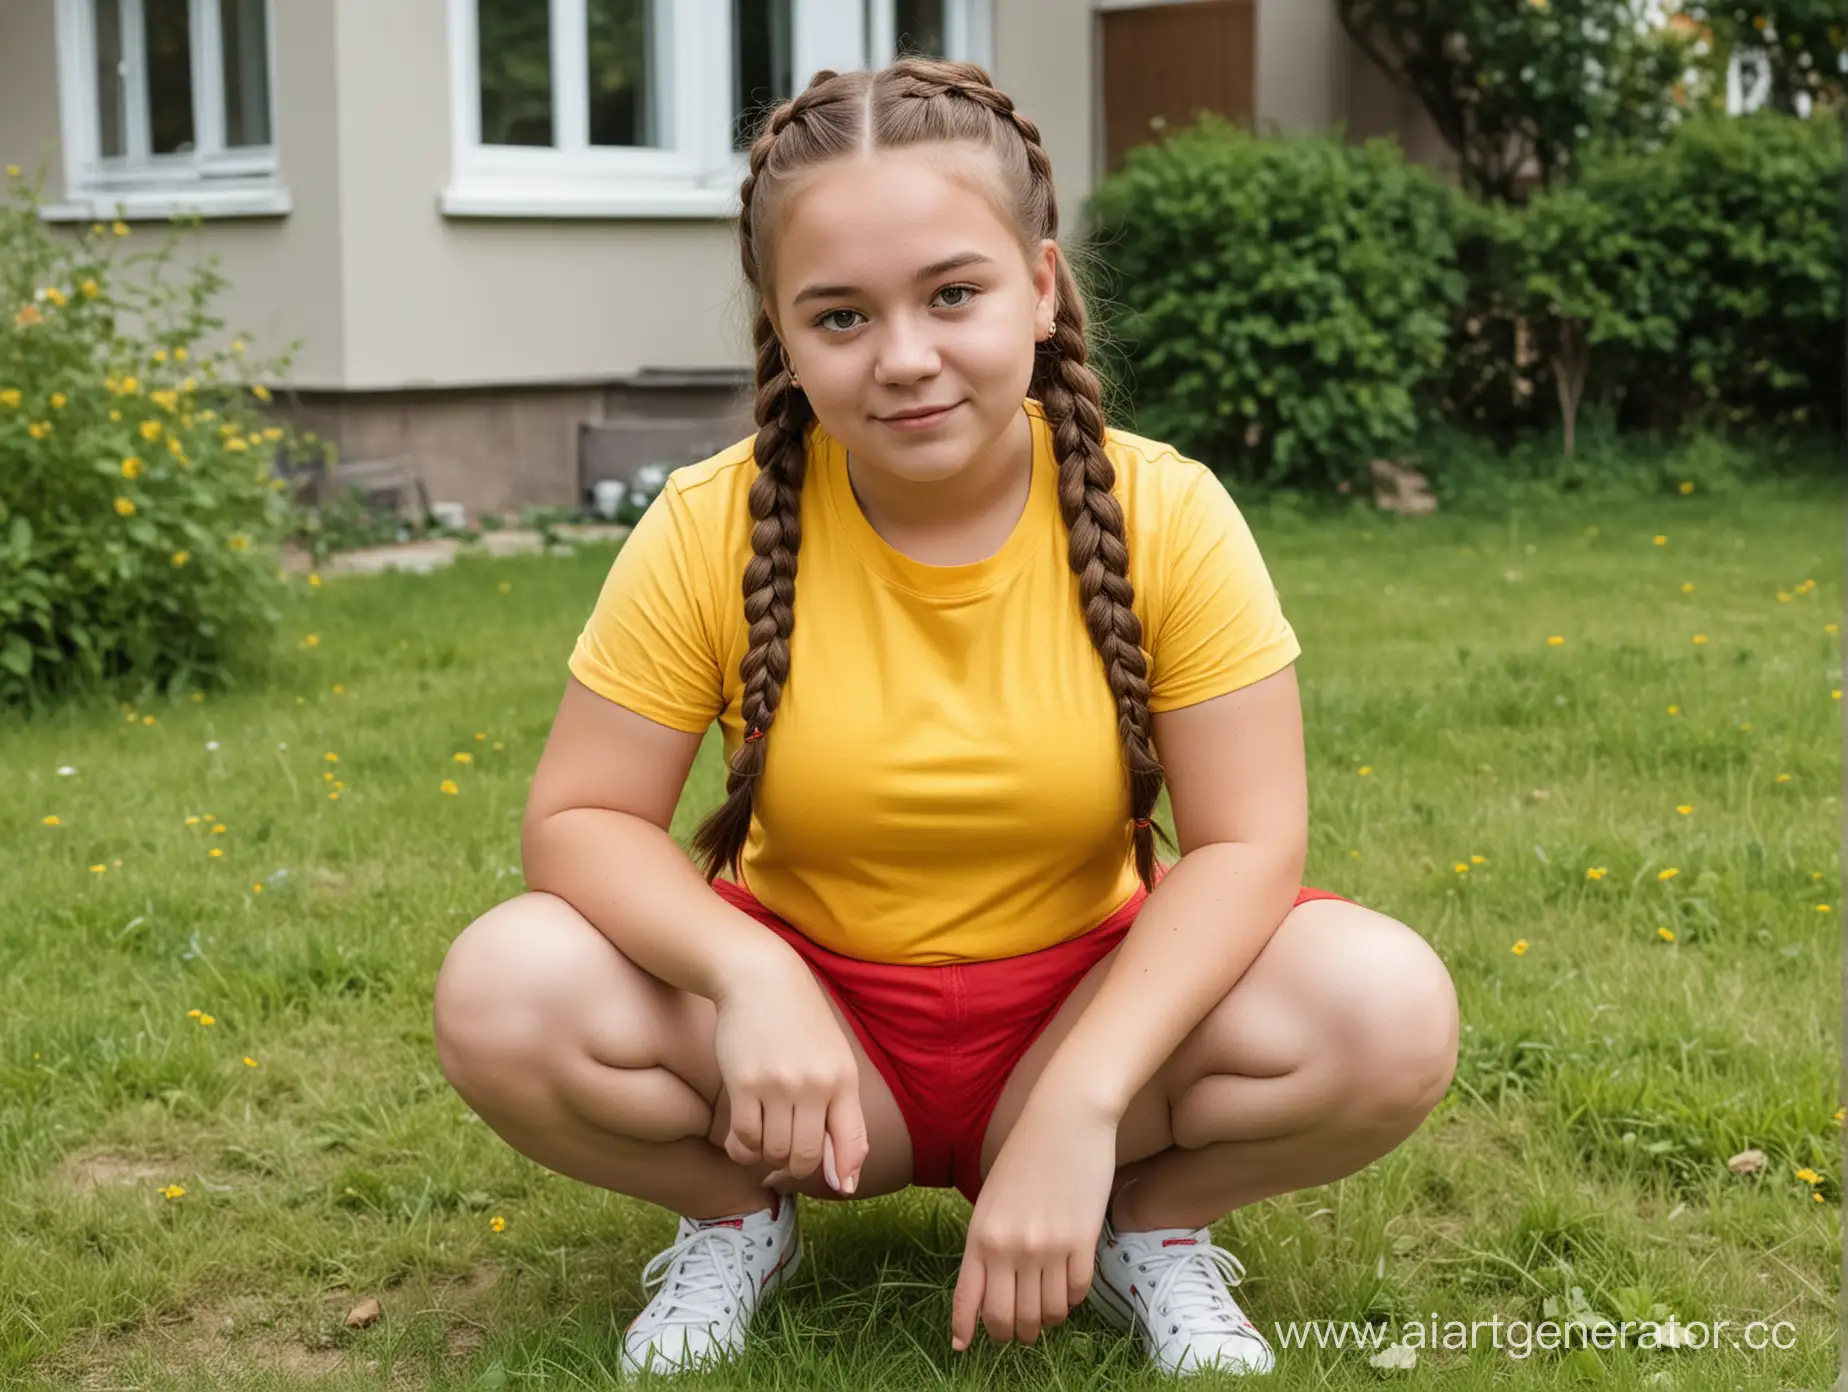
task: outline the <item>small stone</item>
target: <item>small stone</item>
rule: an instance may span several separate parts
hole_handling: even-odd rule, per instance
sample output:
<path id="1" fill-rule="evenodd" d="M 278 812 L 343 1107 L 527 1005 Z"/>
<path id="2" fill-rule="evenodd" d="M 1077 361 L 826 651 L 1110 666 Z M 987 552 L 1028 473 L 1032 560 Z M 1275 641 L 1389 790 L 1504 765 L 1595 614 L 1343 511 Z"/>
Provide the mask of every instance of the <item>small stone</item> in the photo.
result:
<path id="1" fill-rule="evenodd" d="M 371 1326 L 380 1320 L 382 1316 L 381 1306 L 375 1298 L 367 1298 L 356 1305 L 350 1310 L 345 1318 L 345 1326 L 351 1328 L 363 1328 Z"/>
<path id="2" fill-rule="evenodd" d="M 1764 1169 L 1766 1162 L 1766 1156 L 1761 1150 L 1749 1149 L 1732 1156 L 1727 1162 L 1728 1169 L 1733 1173 L 1742 1175 L 1757 1173 Z"/>

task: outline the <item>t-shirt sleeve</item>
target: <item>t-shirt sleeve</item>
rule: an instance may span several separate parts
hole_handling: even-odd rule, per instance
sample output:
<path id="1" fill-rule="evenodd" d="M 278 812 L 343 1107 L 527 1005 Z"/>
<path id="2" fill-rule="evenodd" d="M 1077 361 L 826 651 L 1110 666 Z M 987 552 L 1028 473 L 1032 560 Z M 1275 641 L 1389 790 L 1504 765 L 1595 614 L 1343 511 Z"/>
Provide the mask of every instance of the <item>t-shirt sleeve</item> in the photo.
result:
<path id="1" fill-rule="evenodd" d="M 724 705 L 722 660 L 717 642 L 712 574 L 697 523 L 681 490 L 670 481 L 638 520 L 615 559 L 568 663 L 570 673 L 591 690 L 655 722 L 690 733 L 704 732 L 719 715 Z"/>
<path id="2" fill-rule="evenodd" d="M 1300 656 L 1300 646 L 1244 517 L 1223 485 L 1204 467 L 1180 496 L 1180 508 L 1168 521 L 1174 541 L 1165 578 L 1166 600 L 1152 647 L 1150 710 L 1163 711 L 1191 705 L 1254 683 L 1283 669 Z"/>

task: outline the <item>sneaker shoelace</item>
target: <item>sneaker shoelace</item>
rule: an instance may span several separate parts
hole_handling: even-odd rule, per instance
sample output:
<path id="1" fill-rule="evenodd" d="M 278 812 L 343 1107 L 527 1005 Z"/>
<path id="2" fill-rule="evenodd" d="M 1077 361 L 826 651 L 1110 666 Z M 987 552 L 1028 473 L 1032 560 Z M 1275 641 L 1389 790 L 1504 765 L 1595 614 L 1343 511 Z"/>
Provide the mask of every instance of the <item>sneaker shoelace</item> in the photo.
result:
<path id="1" fill-rule="evenodd" d="M 1189 1333 L 1237 1333 L 1244 1328 L 1228 1295 L 1227 1287 L 1239 1285 L 1245 1272 L 1241 1262 L 1228 1251 L 1209 1241 L 1182 1250 L 1170 1249 L 1163 1253 L 1169 1263 L 1153 1285 L 1149 1303 L 1150 1312 L 1159 1320 L 1173 1319 L 1168 1332 L 1179 1334 L 1183 1320 Z"/>
<path id="2" fill-rule="evenodd" d="M 663 1287 L 673 1298 L 655 1322 L 661 1325 L 704 1326 L 730 1317 L 742 1304 L 753 1282 L 742 1259 L 751 1241 L 735 1228 L 713 1227 L 695 1231 L 652 1258 L 641 1275 L 644 1292 Z"/>

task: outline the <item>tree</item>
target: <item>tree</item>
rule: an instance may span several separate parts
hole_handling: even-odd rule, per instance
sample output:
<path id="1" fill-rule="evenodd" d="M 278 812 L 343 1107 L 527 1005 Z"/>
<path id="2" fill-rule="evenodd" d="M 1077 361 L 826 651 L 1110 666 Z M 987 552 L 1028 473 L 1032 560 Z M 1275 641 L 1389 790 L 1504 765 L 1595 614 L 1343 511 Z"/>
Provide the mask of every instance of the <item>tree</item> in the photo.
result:
<path id="1" fill-rule="evenodd" d="M 1685 102 L 1697 36 L 1687 28 L 1654 23 L 1648 16 L 1645 0 L 1337 0 L 1339 19 L 1350 38 L 1377 67 L 1417 97 L 1458 159 L 1460 179 L 1475 195 L 1498 202 L 1519 202 L 1529 178 L 1548 188 L 1571 167 L 1580 148 L 1594 139 L 1651 140 L 1666 131 L 1678 117 L 1678 101 Z"/>
<path id="2" fill-rule="evenodd" d="M 1815 102 L 1840 104 L 1848 94 L 1848 19 L 1840 0 L 1749 0 L 1745 3 L 1728 3 L 1724 0 L 1683 0 L 1682 9 L 1688 19 L 1707 29 L 1722 74 L 1730 57 L 1739 57 L 1743 79 L 1751 87 L 1769 83 L 1768 104 L 1779 112 L 1795 113 L 1801 96 Z"/>

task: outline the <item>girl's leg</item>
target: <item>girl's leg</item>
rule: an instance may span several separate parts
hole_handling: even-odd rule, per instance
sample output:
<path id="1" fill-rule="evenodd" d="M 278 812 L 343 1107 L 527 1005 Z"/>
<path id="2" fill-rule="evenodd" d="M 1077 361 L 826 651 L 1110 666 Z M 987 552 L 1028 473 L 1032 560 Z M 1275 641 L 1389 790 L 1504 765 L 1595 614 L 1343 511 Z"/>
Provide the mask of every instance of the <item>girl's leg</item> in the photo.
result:
<path id="1" fill-rule="evenodd" d="M 1205 1226 L 1236 1207 L 1354 1173 L 1407 1138 L 1445 1093 L 1455 1067 L 1459 1028 L 1454 988 L 1441 961 L 1419 934 L 1394 919 L 1352 903 L 1321 899 L 1294 907 L 1253 964 L 1135 1099 L 1120 1124 L 1113 1222 L 1123 1231 Z M 983 1170 L 990 1168 L 1038 1076 L 1098 988 L 1115 951 L 1093 967 L 1013 1073 L 984 1138 Z"/>
<path id="2" fill-rule="evenodd" d="M 703 1220 L 766 1208 L 764 1181 L 771 1166 L 738 1166 L 721 1147 L 730 1120 L 712 1046 L 717 1011 L 710 1001 L 674 988 L 642 971 L 566 902 L 552 895 L 530 892 L 488 911 L 457 936 L 438 976 L 434 1002 L 437 1049 L 444 1072 L 463 1099 L 513 1148 L 559 1173 Z M 861 1098 L 872 1146 L 855 1199 L 901 1190 L 910 1183 L 912 1160 L 908 1131 L 889 1090 L 842 1019 L 859 1065 Z M 837 1198 L 819 1175 L 780 1188 L 821 1198 Z"/>

